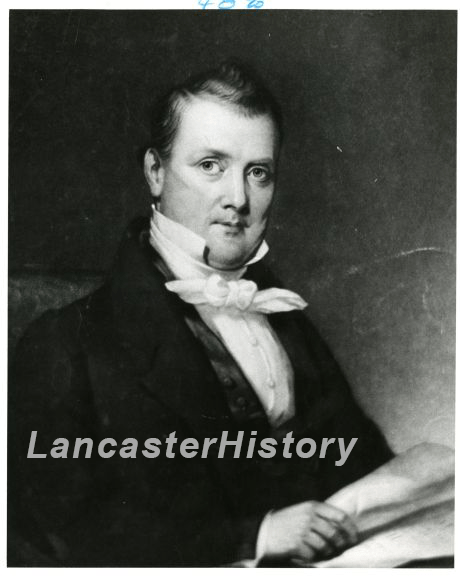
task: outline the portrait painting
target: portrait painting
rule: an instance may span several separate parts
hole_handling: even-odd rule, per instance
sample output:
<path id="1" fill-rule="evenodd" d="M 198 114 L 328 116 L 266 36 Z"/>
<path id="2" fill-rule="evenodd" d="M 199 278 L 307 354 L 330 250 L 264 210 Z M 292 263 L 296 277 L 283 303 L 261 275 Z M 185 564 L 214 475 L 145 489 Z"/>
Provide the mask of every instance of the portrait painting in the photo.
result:
<path id="1" fill-rule="evenodd" d="M 453 566 L 453 468 L 455 393 L 456 160 L 457 12 L 450 10 L 275 10 L 240 0 L 210 9 L 201 1 L 187 10 L 11 10 L 9 16 L 8 397 L 8 565 L 69 567 L 326 566 L 350 567 Z"/>

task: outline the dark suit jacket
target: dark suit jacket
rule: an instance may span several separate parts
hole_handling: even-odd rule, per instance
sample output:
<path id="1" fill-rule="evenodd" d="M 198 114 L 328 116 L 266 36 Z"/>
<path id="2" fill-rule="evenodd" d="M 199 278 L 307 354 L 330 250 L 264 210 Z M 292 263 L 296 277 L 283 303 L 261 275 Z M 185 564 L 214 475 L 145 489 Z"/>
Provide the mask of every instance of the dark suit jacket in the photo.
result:
<path id="1" fill-rule="evenodd" d="M 392 455 L 383 437 L 355 403 L 343 375 L 311 323 L 299 312 L 272 314 L 269 318 L 291 360 L 295 374 L 296 418 L 291 424 L 297 436 L 318 439 L 318 452 L 322 437 L 359 439 L 345 465 L 337 468 L 333 462 L 339 459 L 336 443 L 329 447 L 326 458 L 293 459 L 231 458 L 218 459 L 212 449 L 207 459 L 176 457 L 170 460 L 163 455 L 151 460 L 141 455 L 143 441 L 152 437 L 162 441 L 175 430 L 179 443 L 184 438 L 220 437 L 224 429 L 235 436 L 239 426 L 230 413 L 222 387 L 202 346 L 184 321 L 184 313 L 195 310 L 164 288 L 164 279 L 153 263 L 154 253 L 146 238 L 143 221 L 132 225 L 123 241 L 111 278 L 101 289 L 63 309 L 46 313 L 29 328 L 19 345 L 9 377 L 9 526 L 10 542 L 9 565 L 124 566 L 213 566 L 253 557 L 258 527 L 267 510 L 310 499 L 322 499 L 383 463 Z M 49 453 L 56 437 L 70 440 L 70 457 L 76 437 L 94 440 L 93 457 L 72 459 L 26 458 L 31 430 L 37 430 L 35 453 Z M 96 443 L 108 436 L 120 444 L 126 437 L 139 440 L 138 458 L 97 457 Z M 274 285 L 274 280 L 261 264 L 255 264 L 248 275 L 262 288 Z M 272 436 L 266 422 L 258 435 Z"/>

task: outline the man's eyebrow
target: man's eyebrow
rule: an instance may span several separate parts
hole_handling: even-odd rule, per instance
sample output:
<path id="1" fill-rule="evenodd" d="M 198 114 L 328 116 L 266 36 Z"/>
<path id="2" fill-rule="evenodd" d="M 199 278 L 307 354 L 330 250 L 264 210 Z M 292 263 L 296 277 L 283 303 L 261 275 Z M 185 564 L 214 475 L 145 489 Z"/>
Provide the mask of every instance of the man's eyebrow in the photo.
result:
<path id="1" fill-rule="evenodd" d="M 230 156 L 229 154 L 221 150 L 210 148 L 203 147 L 203 148 L 196 150 L 196 151 L 195 155 L 202 156 L 213 156 L 224 157 L 226 158 Z"/>
<path id="2" fill-rule="evenodd" d="M 258 165 L 267 165 L 272 166 L 276 163 L 275 162 L 273 158 L 268 157 L 266 158 L 256 159 L 249 162 L 248 164 L 249 166 Z"/>
<path id="3" fill-rule="evenodd" d="M 193 156 L 203 157 L 212 156 L 223 158 L 230 158 L 232 155 L 224 151 L 213 148 L 209 148 L 203 147 L 203 148 L 196 150 Z M 262 165 L 267 165 L 271 167 L 275 165 L 274 159 L 270 157 L 262 157 L 264 158 L 257 159 L 257 158 L 248 162 L 247 166 Z"/>

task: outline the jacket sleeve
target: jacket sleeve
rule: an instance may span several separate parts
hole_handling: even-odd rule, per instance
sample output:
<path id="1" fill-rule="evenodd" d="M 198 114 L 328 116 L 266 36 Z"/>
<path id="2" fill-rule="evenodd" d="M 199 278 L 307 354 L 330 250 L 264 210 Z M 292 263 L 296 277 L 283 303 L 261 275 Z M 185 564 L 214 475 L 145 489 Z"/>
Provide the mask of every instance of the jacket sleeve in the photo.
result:
<path id="1" fill-rule="evenodd" d="M 95 444 L 102 438 L 89 380 L 85 356 L 59 328 L 59 313 L 48 313 L 31 326 L 19 344 L 10 372 L 9 387 L 8 505 L 9 566 L 207 566 L 223 565 L 254 557 L 257 534 L 262 517 L 234 517 L 216 483 L 211 481 L 203 462 L 181 458 L 152 461 L 152 486 L 136 470 L 143 456 L 127 461 L 118 456 L 105 460 L 97 456 L 72 458 L 75 438 L 93 438 Z M 56 438 L 67 438 L 70 444 L 68 458 L 51 458 L 50 451 Z M 34 454 L 48 454 L 45 458 L 27 458 L 32 430 L 37 432 Z"/>

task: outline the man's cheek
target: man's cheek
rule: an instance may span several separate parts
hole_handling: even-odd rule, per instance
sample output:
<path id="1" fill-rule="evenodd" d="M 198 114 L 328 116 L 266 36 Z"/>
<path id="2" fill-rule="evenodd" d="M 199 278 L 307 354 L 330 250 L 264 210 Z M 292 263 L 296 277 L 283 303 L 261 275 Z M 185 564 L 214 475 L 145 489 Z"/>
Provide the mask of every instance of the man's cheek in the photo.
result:
<path id="1" fill-rule="evenodd" d="M 260 243 L 263 238 L 264 237 L 267 225 L 267 218 L 263 219 L 260 219 L 252 223 L 247 229 L 246 234 L 247 242 L 252 245 L 255 244 Z"/>

